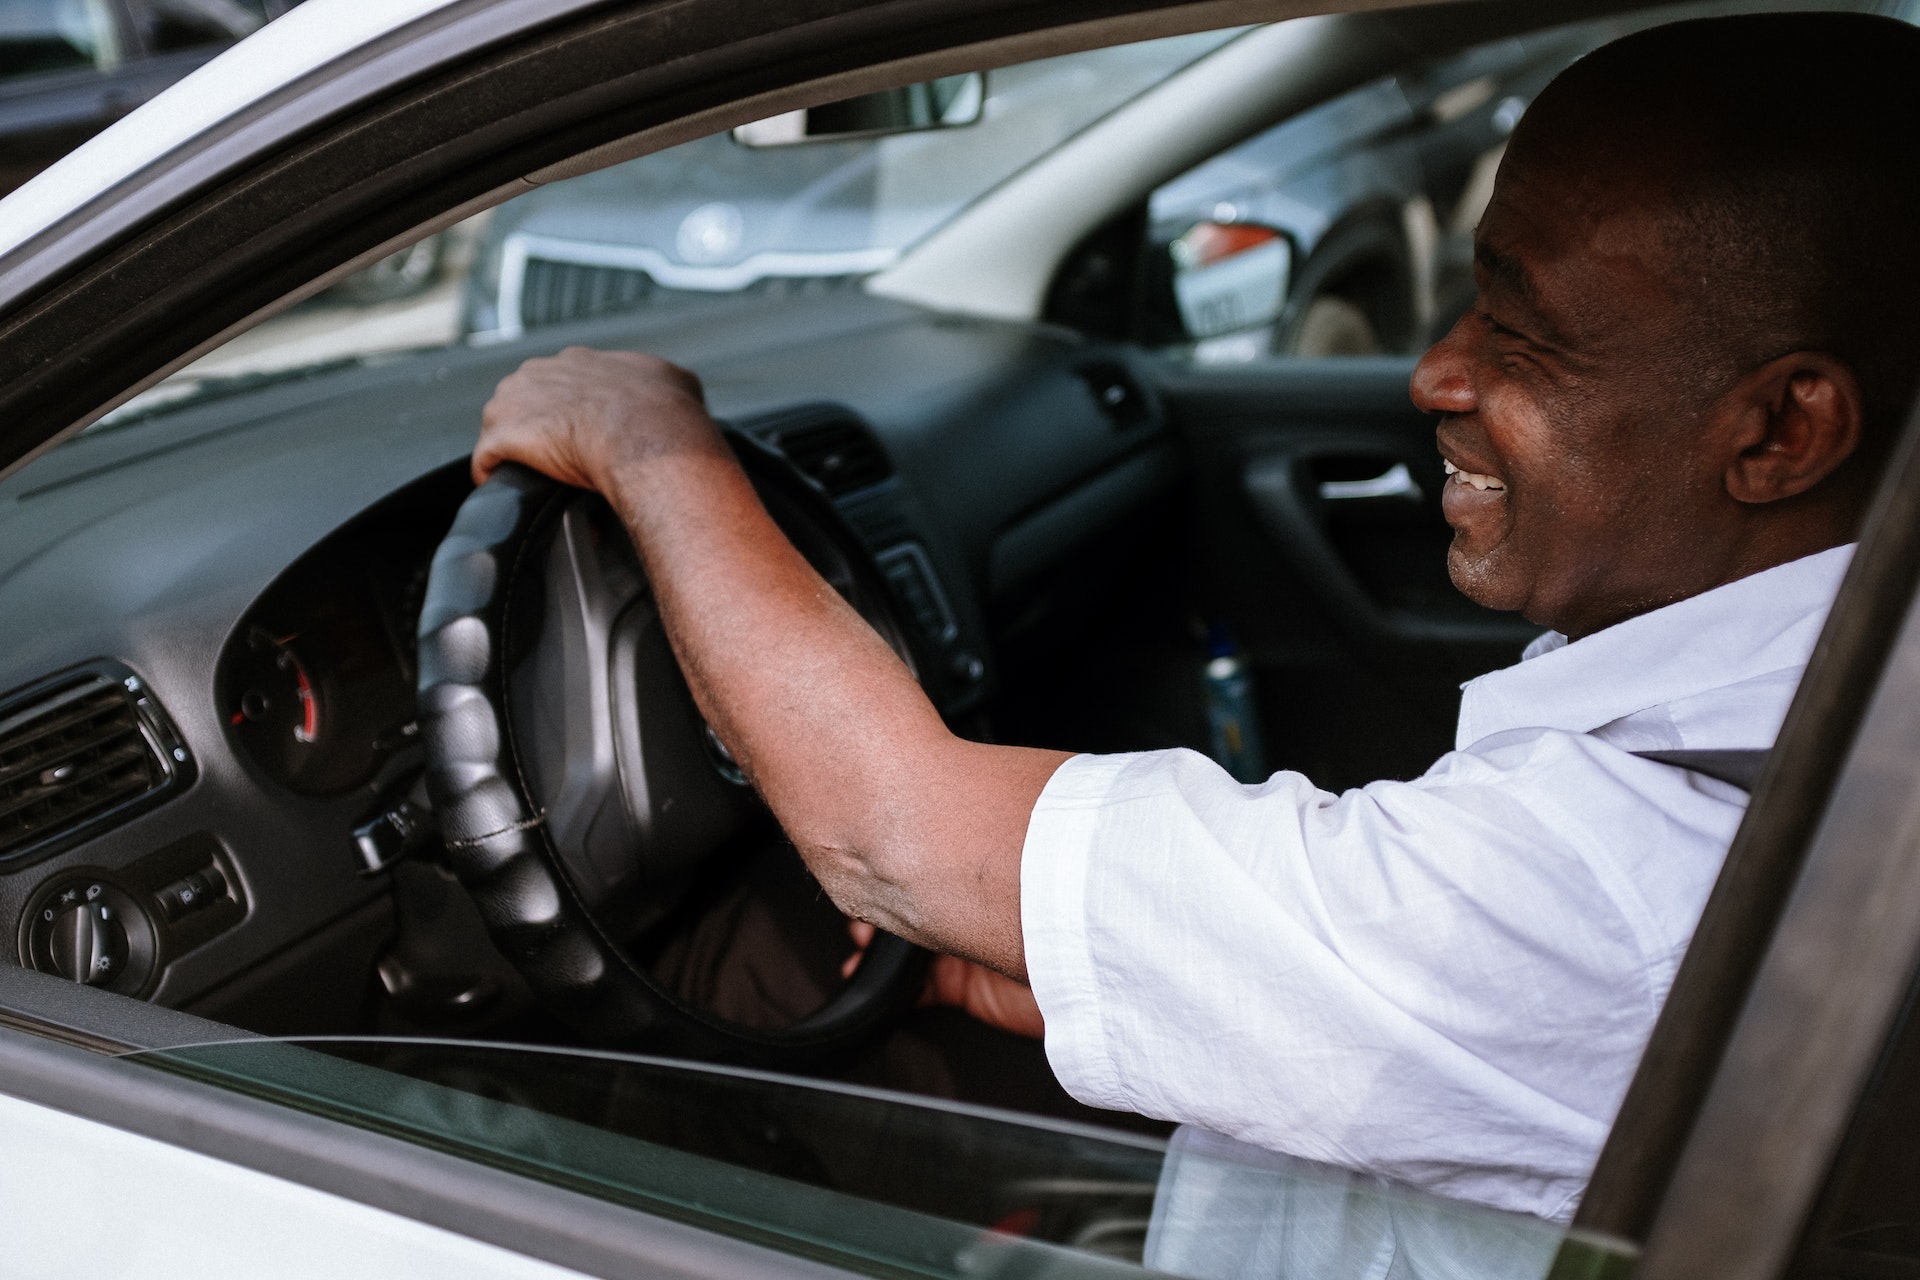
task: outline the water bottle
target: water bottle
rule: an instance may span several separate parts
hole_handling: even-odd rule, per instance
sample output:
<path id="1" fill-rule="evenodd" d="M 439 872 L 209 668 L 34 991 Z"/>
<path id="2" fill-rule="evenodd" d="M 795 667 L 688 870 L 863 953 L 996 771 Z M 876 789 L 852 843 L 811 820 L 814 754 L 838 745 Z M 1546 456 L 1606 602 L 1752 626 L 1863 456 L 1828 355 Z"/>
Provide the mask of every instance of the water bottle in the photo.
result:
<path id="1" fill-rule="evenodd" d="M 1211 630 L 1208 647 L 1209 655 L 1203 670 L 1211 757 L 1235 779 L 1244 783 L 1263 782 L 1269 775 L 1265 767 L 1251 679 L 1244 660 L 1223 628 L 1217 625 Z"/>

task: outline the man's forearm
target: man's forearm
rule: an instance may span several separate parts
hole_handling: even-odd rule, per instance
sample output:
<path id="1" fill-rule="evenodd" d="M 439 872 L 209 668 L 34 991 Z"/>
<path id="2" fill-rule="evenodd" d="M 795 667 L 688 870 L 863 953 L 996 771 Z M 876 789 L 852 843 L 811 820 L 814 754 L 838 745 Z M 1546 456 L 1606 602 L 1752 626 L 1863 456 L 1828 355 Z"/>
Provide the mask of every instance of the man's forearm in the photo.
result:
<path id="1" fill-rule="evenodd" d="M 1065 754 L 968 743 L 953 736 L 902 662 L 862 618 L 807 564 L 769 517 L 743 472 L 723 448 L 673 450 L 613 466 L 597 480 L 629 526 L 660 605 L 664 623 L 699 707 L 763 795 L 828 892 L 844 911 L 932 947 L 974 958 L 1012 976 L 1025 976 L 1019 921 L 1019 861 L 1030 809 Z"/>

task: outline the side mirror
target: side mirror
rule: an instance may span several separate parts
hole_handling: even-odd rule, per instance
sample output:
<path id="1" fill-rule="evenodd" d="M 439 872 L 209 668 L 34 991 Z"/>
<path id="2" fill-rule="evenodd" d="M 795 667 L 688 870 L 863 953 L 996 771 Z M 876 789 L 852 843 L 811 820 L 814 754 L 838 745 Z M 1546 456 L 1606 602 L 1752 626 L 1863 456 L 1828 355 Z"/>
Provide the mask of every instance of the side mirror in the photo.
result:
<path id="1" fill-rule="evenodd" d="M 1293 246 L 1284 233 L 1260 224 L 1202 221 L 1194 225 L 1169 245 L 1174 298 L 1187 338 L 1200 341 L 1272 325 L 1283 312 L 1290 282 Z"/>
<path id="2" fill-rule="evenodd" d="M 974 72 L 917 83 L 771 117 L 736 127 L 731 136 L 736 143 L 751 148 L 779 147 L 819 141 L 871 137 L 972 125 L 982 117 L 986 88 L 984 73 Z"/>

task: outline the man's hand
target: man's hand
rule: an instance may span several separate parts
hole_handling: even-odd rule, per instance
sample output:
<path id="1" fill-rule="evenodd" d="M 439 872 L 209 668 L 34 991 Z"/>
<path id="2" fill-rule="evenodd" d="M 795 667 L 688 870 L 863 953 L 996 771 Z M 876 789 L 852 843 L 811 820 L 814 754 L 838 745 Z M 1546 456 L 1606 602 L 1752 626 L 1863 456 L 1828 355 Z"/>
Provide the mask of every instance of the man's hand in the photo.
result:
<path id="1" fill-rule="evenodd" d="M 481 484 L 501 462 L 519 462 L 566 484 L 607 492 L 620 469 L 672 454 L 724 455 L 726 450 L 707 411 L 698 377 L 667 361 L 636 352 L 604 352 L 570 346 L 553 357 L 530 359 L 501 383 L 483 411 L 481 436 L 472 457 L 473 477 Z"/>
<path id="2" fill-rule="evenodd" d="M 1030 987 L 980 965 L 953 955 L 935 955 L 920 1000 L 921 1006 L 953 1006 L 989 1025 L 1014 1034 L 1037 1039 L 1044 1037 L 1044 1020 Z M 851 920 L 848 928 L 857 949 L 842 965 L 842 978 L 851 977 L 862 961 L 876 931 L 872 925 Z"/>

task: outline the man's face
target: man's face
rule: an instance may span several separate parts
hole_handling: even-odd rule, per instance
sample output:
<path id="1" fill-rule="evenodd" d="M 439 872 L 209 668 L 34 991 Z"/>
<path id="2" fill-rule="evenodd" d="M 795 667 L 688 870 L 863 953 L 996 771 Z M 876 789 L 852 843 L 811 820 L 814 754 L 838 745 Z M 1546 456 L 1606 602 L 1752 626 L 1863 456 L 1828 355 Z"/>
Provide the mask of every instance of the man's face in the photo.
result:
<path id="1" fill-rule="evenodd" d="M 1438 448 L 1453 469 L 1443 495 L 1443 513 L 1454 530 L 1448 566 L 1455 585 L 1473 600 L 1579 636 L 1695 591 L 1688 556 L 1724 497 L 1718 467 L 1698 444 L 1705 389 L 1693 375 L 1675 272 L 1658 193 L 1619 164 L 1583 163 L 1535 150 L 1510 154 L 1476 238 L 1477 304 L 1419 363 L 1410 388 L 1417 407 L 1439 415 Z"/>

